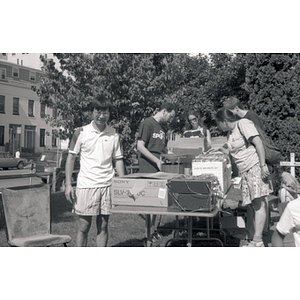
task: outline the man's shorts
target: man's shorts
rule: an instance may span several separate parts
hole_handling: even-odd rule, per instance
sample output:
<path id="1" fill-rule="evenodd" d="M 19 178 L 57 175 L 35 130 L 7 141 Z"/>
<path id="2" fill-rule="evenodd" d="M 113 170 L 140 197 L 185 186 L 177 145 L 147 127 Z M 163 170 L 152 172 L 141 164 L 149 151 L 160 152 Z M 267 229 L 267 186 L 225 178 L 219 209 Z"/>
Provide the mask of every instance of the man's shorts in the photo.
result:
<path id="1" fill-rule="evenodd" d="M 100 215 L 100 214 L 105 215 L 109 215 L 111 207 L 112 207 L 111 202 L 111 189 L 110 185 L 105 187 L 93 188 L 76 188 L 76 198 L 74 208 L 74 212 L 79 215 L 91 216 Z"/>

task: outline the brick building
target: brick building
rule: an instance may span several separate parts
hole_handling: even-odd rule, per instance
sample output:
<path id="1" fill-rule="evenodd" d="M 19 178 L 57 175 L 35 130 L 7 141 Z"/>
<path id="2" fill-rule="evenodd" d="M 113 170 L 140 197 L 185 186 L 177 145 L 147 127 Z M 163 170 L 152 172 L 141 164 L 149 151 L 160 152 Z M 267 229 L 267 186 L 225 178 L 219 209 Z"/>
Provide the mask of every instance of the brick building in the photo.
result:
<path id="1" fill-rule="evenodd" d="M 28 56 L 24 56 L 24 60 L 21 59 L 23 54 L 19 54 L 19 58 L 13 54 L 1 53 L 0 56 L 0 151 L 8 151 L 13 154 L 19 149 L 23 152 L 39 152 L 48 149 L 57 148 L 59 141 L 55 135 L 56 129 L 45 123 L 45 115 L 56 117 L 56 111 L 41 104 L 37 95 L 32 89 L 32 86 L 38 86 L 42 75 L 41 64 L 39 60 L 39 54 L 28 54 Z M 28 66 L 34 64 L 36 68 Z M 17 62 L 12 62 L 15 58 Z"/>

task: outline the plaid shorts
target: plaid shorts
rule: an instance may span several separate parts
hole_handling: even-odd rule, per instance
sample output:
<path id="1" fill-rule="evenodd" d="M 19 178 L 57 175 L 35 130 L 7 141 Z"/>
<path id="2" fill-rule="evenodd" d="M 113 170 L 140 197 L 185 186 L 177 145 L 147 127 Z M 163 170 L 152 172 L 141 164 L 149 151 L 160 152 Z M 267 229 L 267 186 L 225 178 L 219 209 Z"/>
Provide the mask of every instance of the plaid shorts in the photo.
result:
<path id="1" fill-rule="evenodd" d="M 112 207 L 111 202 L 111 189 L 110 185 L 105 187 L 93 188 L 76 188 L 76 198 L 74 206 L 74 212 L 79 215 L 92 216 L 101 215 L 99 214 L 105 215 L 109 215 L 111 207 Z"/>
<path id="2" fill-rule="evenodd" d="M 252 168 L 241 174 L 242 180 L 242 206 L 245 206 L 249 204 L 256 198 L 258 198 L 269 195 L 273 190 L 271 180 L 267 183 L 263 182 L 262 178 L 261 177 L 261 169 L 258 163 L 252 167 Z"/>

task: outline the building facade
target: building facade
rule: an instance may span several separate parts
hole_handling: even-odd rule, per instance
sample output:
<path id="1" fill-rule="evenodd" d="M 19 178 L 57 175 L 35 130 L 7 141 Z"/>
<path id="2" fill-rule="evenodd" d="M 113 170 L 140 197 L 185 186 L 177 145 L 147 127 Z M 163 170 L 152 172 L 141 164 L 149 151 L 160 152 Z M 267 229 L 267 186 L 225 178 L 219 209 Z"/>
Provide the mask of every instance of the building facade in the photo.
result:
<path id="1" fill-rule="evenodd" d="M 41 54 L 42 55 L 47 59 L 52 59 L 56 62 L 57 60 L 52 53 L 0 53 L 0 60 L 4 60 L 8 62 L 11 62 L 18 65 L 22 66 L 26 66 L 32 68 L 41 70 L 43 64 L 42 63 L 40 59 Z"/>
<path id="2" fill-rule="evenodd" d="M 56 136 L 56 129 L 45 122 L 45 117 L 48 115 L 55 117 L 56 111 L 41 104 L 37 94 L 32 90 L 32 86 L 38 87 L 43 72 L 39 69 L 33 68 L 15 63 L 10 61 L 8 54 L 2 53 L 0 56 L 0 151 L 8 151 L 13 154 L 18 150 L 31 153 L 36 152 L 40 152 L 48 149 L 57 148 L 59 140 Z"/>

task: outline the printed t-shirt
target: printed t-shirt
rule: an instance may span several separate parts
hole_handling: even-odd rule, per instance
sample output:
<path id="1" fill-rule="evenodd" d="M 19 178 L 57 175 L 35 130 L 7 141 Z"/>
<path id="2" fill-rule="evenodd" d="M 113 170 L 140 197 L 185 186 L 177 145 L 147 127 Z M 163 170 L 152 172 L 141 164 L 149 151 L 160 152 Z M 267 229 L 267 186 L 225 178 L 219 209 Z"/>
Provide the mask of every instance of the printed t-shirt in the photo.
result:
<path id="1" fill-rule="evenodd" d="M 145 142 L 145 147 L 154 155 L 159 158 L 161 153 L 166 153 L 166 136 L 165 132 L 162 127 L 153 117 L 149 117 L 144 120 L 140 125 L 138 139 Z M 138 157 L 139 163 L 139 172 L 144 173 L 150 173 L 159 171 L 156 164 L 149 160 L 143 155 L 140 152 Z"/>
<path id="2" fill-rule="evenodd" d="M 259 158 L 255 146 L 250 143 L 249 139 L 259 135 L 255 127 L 253 122 L 247 119 L 243 118 L 237 122 L 235 127 L 232 131 L 228 136 L 228 143 L 227 141 L 229 151 L 235 162 L 237 166 L 240 173 L 242 173 L 252 168 L 255 164 L 259 163 Z M 248 143 L 246 144 L 245 138 L 247 139 Z M 239 123 L 239 128 L 237 127 Z"/>
<path id="3" fill-rule="evenodd" d="M 293 232 L 294 239 L 295 241 L 295 245 L 296 247 L 300 247 L 300 197 L 298 197 L 298 198 L 289 202 L 286 207 L 278 223 L 277 224 L 276 228 L 281 234 L 286 235 L 291 232 Z"/>
<path id="4" fill-rule="evenodd" d="M 114 175 L 114 171 L 112 163 L 112 159 L 119 159 L 123 158 L 123 153 L 120 144 L 119 137 L 114 128 L 108 126 L 101 132 L 93 126 L 94 120 L 89 124 L 78 129 L 74 134 L 70 144 L 69 152 L 73 154 L 80 154 L 80 169 L 77 180 L 77 187 L 82 188 L 90 188 L 109 186 Z"/>

